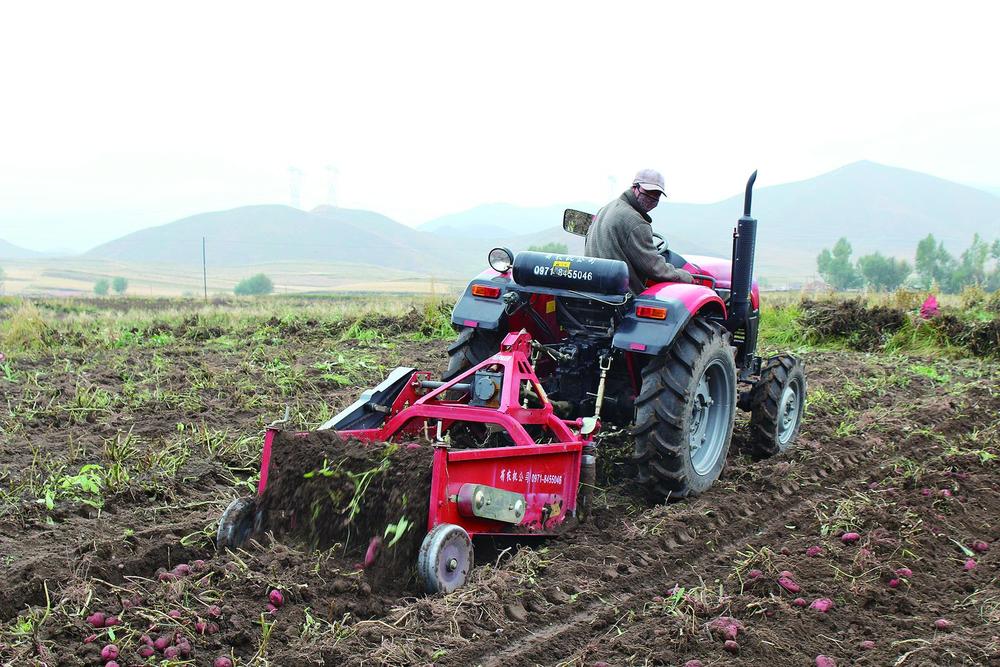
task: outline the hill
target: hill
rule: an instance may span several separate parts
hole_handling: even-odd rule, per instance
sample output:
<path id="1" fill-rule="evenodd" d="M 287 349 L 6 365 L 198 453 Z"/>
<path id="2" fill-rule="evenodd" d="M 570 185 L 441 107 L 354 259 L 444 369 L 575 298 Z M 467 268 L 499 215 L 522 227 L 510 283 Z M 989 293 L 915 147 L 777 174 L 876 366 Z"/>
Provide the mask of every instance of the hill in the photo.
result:
<path id="1" fill-rule="evenodd" d="M 0 239 L 0 260 L 7 259 L 28 259 L 41 257 L 42 253 L 34 251 L 21 247 Z"/>
<path id="2" fill-rule="evenodd" d="M 575 208 L 581 210 L 597 210 L 598 204 L 573 202 L 562 205 L 554 205 L 538 207 L 527 207 L 501 203 L 483 204 L 467 210 L 433 219 L 418 226 L 419 230 L 454 236 L 491 240 L 534 234 L 550 227 L 557 226 L 561 223 L 563 212 L 566 208 Z"/>
<path id="3" fill-rule="evenodd" d="M 430 274 L 449 274 L 463 269 L 464 246 L 459 242 L 408 227 L 371 211 L 326 207 L 320 207 L 309 212 L 286 206 L 262 205 L 201 214 L 156 227 L 138 231 L 96 247 L 85 253 L 84 258 L 185 265 L 200 265 L 202 236 L 206 238 L 208 261 L 213 266 L 244 266 L 293 261 L 364 265 L 400 268 Z M 432 261 L 434 257 L 458 258 L 444 265 Z"/>
<path id="4" fill-rule="evenodd" d="M 759 188 L 754 196 L 754 214 L 760 222 L 758 234 L 758 274 L 778 281 L 799 280 L 816 273 L 815 258 L 823 247 L 830 247 L 842 235 L 852 242 L 856 255 L 877 251 L 911 259 L 918 240 L 931 232 L 956 255 L 969 244 L 975 232 L 988 239 L 1000 237 L 1000 198 L 984 191 L 914 171 L 863 161 L 802 181 Z M 712 204 L 663 203 L 652 212 L 654 230 L 663 234 L 678 253 L 730 256 L 732 227 L 742 211 L 742 193 Z M 553 226 L 559 224 L 563 207 L 541 207 L 534 209 L 488 205 L 433 220 L 420 228 L 432 228 L 446 219 L 448 227 L 471 228 L 487 221 L 497 222 L 503 214 L 520 215 L 518 226 L 529 233 L 517 239 L 532 239 L 531 243 L 565 239 L 569 237 Z M 597 205 L 572 206 L 593 211 Z"/>

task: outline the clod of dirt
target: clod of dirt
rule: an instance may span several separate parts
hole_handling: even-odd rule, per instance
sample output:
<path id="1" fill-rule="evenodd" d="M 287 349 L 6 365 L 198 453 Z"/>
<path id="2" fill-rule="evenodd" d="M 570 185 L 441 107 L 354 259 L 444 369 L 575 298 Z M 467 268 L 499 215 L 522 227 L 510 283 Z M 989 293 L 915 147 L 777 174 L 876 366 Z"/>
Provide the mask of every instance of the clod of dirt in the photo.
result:
<path id="1" fill-rule="evenodd" d="M 698 659 L 689 660 L 684 663 L 684 667 L 703 667 L 703 663 Z"/>

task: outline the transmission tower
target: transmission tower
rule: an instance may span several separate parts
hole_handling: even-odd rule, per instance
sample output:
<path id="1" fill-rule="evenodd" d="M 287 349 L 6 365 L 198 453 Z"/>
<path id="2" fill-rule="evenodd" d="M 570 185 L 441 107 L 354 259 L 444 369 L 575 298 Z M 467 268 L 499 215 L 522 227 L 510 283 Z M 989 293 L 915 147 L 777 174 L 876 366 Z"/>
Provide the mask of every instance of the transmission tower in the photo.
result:
<path id="1" fill-rule="evenodd" d="M 288 169 L 290 185 L 290 205 L 295 208 L 301 208 L 301 188 L 303 171 L 297 167 L 289 165 Z"/>
<path id="2" fill-rule="evenodd" d="M 326 202 L 329 207 L 336 207 L 337 203 L 336 191 L 339 174 L 339 170 L 333 165 L 327 165 L 325 168 L 327 176 L 327 189 Z"/>

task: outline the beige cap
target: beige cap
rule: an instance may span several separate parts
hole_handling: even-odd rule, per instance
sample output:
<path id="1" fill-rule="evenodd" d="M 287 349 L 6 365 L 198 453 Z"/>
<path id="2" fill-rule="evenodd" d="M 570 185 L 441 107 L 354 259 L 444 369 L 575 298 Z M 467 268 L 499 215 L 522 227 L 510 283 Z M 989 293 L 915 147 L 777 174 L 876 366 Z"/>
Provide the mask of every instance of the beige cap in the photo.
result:
<path id="1" fill-rule="evenodd" d="M 633 180 L 633 185 L 640 185 L 644 190 L 651 191 L 657 191 L 666 195 L 664 177 L 658 171 L 651 169 L 643 169 L 637 172 Z"/>

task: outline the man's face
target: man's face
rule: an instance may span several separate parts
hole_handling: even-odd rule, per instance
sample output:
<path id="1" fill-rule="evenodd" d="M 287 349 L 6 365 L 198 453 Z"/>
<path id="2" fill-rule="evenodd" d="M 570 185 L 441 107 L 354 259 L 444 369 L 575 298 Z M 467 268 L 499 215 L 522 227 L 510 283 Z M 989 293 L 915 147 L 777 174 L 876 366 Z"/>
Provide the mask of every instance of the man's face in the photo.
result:
<path id="1" fill-rule="evenodd" d="M 635 184 L 634 189 L 640 208 L 647 213 L 657 206 L 661 194 L 659 191 L 651 190 L 646 190 L 642 187 Z"/>

